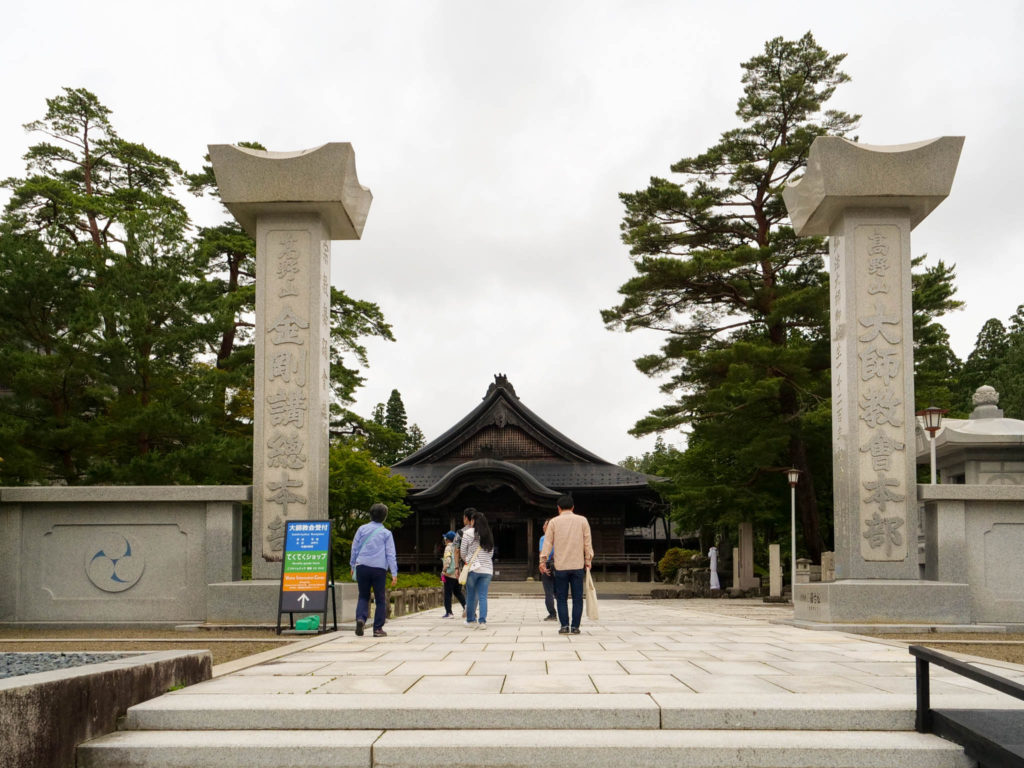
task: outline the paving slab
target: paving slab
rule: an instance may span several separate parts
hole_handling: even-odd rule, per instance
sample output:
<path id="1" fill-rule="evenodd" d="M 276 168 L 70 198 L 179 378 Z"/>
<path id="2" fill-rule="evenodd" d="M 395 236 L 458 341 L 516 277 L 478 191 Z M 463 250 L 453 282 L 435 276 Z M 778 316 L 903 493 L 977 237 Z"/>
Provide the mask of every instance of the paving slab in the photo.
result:
<path id="1" fill-rule="evenodd" d="M 505 693 L 548 693 L 552 694 L 571 693 L 588 693 L 595 694 L 597 690 L 590 676 L 583 674 L 560 674 L 526 675 L 515 674 L 506 676 L 505 686 L 501 690 Z"/>
<path id="2" fill-rule="evenodd" d="M 345 676 L 335 678 L 310 692 L 316 694 L 401 694 L 407 692 L 422 678 L 413 676 L 362 677 L 355 676 Z"/>
<path id="3" fill-rule="evenodd" d="M 459 695 L 470 693 L 490 693 L 497 694 L 501 692 L 505 679 L 503 675 L 433 676 L 427 675 L 421 677 L 407 692 L 439 696 Z"/>

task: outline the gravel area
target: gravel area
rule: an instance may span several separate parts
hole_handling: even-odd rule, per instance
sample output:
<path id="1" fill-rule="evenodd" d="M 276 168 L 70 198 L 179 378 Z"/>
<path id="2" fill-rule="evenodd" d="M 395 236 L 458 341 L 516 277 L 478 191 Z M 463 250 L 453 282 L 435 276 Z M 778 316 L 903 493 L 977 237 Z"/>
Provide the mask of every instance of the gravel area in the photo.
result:
<path id="1" fill-rule="evenodd" d="M 1024 665 L 1024 633 L 993 633 L 989 634 L 969 633 L 933 633 L 926 635 L 900 634 L 877 634 L 873 636 L 883 639 L 905 642 L 911 645 L 920 645 L 942 652 L 953 652 L 994 659 Z"/>
<path id="2" fill-rule="evenodd" d="M 211 629 L 184 631 L 169 627 L 73 627 L 65 625 L 58 627 L 19 627 L 7 625 L 0 628 L 0 654 L 11 652 L 39 652 L 96 654 L 100 652 L 155 651 L 160 650 L 207 650 L 211 652 L 214 666 L 220 664 L 294 642 L 296 638 L 276 635 L 271 629 Z"/>
<path id="3" fill-rule="evenodd" d="M 10 653 L 0 653 L 0 679 L 36 673 L 69 668 L 98 663 L 124 658 L 128 654 L 114 653 L 92 653 L 74 652 L 60 653 L 44 652 Z"/>

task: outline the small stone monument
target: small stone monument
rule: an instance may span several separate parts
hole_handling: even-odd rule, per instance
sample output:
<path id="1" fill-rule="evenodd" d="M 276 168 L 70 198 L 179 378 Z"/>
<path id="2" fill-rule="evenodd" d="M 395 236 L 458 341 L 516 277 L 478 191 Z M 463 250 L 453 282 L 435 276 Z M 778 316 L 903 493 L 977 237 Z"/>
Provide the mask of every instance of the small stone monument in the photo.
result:
<path id="1" fill-rule="evenodd" d="M 209 151 L 222 201 L 257 244 L 256 269 L 253 500 L 253 579 L 274 579 L 280 576 L 285 520 L 322 520 L 328 518 L 328 425 L 330 394 L 330 265 L 331 240 L 360 239 L 372 197 L 370 191 L 358 183 L 353 150 L 349 143 L 329 143 L 313 149 L 295 152 L 265 152 L 228 145 L 209 145 Z"/>
<path id="2" fill-rule="evenodd" d="M 769 544 L 769 596 L 773 598 L 781 598 L 783 589 L 783 578 L 781 562 L 781 550 L 779 544 Z"/>
<path id="3" fill-rule="evenodd" d="M 828 582 L 834 581 L 835 577 L 835 567 L 834 552 L 828 551 L 821 552 L 821 581 Z"/>
<path id="4" fill-rule="evenodd" d="M 806 175 L 782 193 L 798 236 L 823 235 L 829 238 L 831 302 L 832 400 L 836 583 L 794 585 L 795 618 L 825 621 L 926 621 L 959 624 L 968 614 L 965 585 L 920 581 L 917 551 L 918 509 L 916 488 L 910 232 L 949 194 L 964 138 L 948 137 L 899 146 L 866 146 L 835 137 L 818 137 L 810 148 Z"/>
<path id="5" fill-rule="evenodd" d="M 739 541 L 737 574 L 738 580 L 734 582 L 733 587 L 745 590 L 760 588 L 760 580 L 754 575 L 754 543 L 753 526 L 751 522 L 741 522 L 739 526 Z"/>

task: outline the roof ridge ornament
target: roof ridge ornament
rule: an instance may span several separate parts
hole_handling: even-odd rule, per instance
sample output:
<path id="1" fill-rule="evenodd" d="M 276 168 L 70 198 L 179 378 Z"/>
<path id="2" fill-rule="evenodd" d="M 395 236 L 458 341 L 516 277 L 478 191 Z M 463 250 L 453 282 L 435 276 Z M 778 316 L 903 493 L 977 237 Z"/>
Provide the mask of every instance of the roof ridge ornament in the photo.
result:
<path id="1" fill-rule="evenodd" d="M 494 375 L 494 382 L 490 384 L 484 398 L 485 399 L 491 395 L 496 389 L 500 389 L 504 390 L 514 398 L 517 400 L 519 399 L 515 392 L 514 388 L 508 380 L 506 374 L 500 373 Z"/>

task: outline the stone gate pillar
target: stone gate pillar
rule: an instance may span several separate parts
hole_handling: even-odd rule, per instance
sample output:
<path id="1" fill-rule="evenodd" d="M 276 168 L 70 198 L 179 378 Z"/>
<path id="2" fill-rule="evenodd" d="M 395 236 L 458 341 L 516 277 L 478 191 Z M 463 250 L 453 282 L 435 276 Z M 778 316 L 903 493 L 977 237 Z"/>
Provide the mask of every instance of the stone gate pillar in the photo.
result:
<path id="1" fill-rule="evenodd" d="M 955 623 L 966 619 L 965 586 L 919 581 L 913 364 L 911 262 L 910 231 L 949 195 L 964 138 L 946 137 L 914 144 L 882 147 L 857 144 L 837 137 L 818 137 L 811 147 L 806 175 L 782 193 L 797 234 L 829 236 L 832 379 L 832 434 L 834 485 L 836 581 L 833 585 L 801 585 L 793 592 L 796 617 L 828 621 L 927 620 Z"/>
<path id="2" fill-rule="evenodd" d="M 328 516 L 328 425 L 330 394 L 330 241 L 360 238 L 372 197 L 369 190 L 358 184 L 352 147 L 347 143 L 330 143 L 314 149 L 295 152 L 265 152 L 228 145 L 208 146 L 222 201 L 256 243 L 256 283 L 252 555 L 254 580 L 279 578 L 285 520 L 325 520 Z"/>

